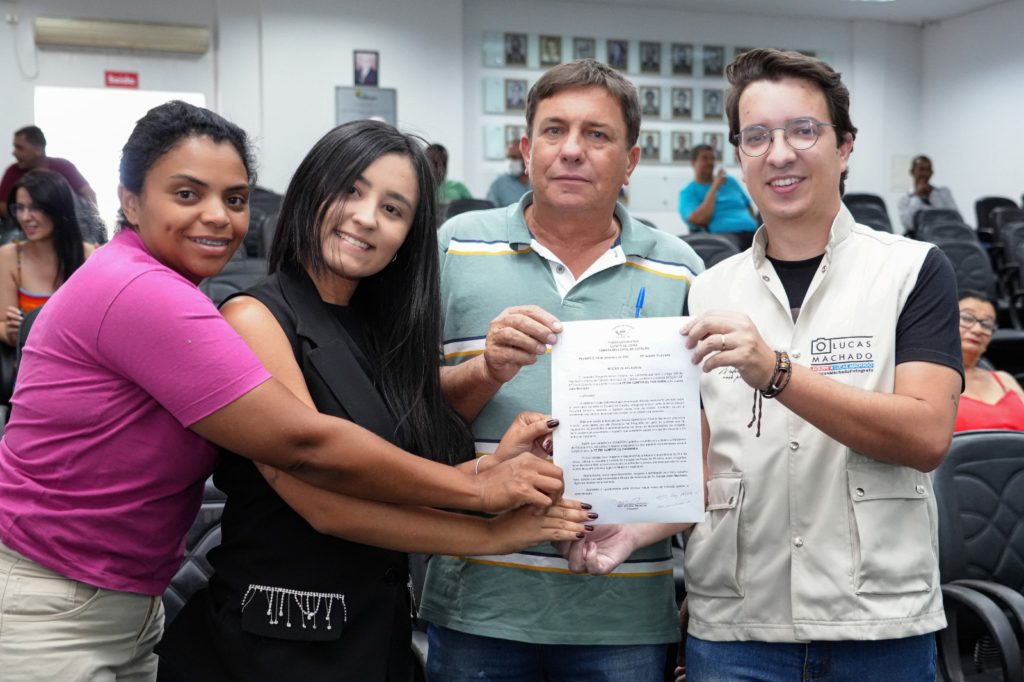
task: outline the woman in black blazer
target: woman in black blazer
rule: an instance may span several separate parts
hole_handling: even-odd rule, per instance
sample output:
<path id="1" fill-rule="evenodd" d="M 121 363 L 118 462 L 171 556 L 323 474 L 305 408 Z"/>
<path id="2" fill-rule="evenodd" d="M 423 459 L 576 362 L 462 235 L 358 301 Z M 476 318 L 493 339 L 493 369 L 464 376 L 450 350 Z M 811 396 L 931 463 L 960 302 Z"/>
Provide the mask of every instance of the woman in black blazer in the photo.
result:
<path id="1" fill-rule="evenodd" d="M 417 454 L 479 472 L 503 460 L 544 456 L 555 421 L 536 414 L 520 414 L 493 456 L 460 463 L 448 460 L 452 452 L 469 461 L 474 451 L 468 428 L 440 398 L 438 353 L 440 326 L 433 176 L 420 141 L 379 122 L 361 121 L 338 126 L 317 143 L 299 167 L 284 198 L 270 258 L 271 277 L 223 305 L 222 312 L 276 378 L 320 412 L 350 420 Z M 191 598 L 158 645 L 161 680 L 407 680 L 410 675 L 411 600 L 406 552 L 500 554 L 544 541 L 581 538 L 589 515 L 579 502 L 561 500 L 539 516 L 526 507 L 490 519 L 358 499 L 314 488 L 285 473 L 224 452 L 213 480 L 228 495 L 222 522 L 222 544 L 208 556 L 215 570 L 208 587 Z"/>

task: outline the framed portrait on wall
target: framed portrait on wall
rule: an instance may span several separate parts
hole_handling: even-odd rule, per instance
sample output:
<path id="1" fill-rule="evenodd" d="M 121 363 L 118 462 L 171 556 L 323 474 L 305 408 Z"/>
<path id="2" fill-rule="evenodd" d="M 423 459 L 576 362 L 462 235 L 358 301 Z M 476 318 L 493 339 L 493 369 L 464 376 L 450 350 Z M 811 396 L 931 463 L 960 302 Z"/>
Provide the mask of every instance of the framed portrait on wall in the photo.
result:
<path id="1" fill-rule="evenodd" d="M 703 120 L 722 120 L 723 116 L 723 91 L 720 89 L 704 89 L 702 94 L 703 106 Z"/>
<path id="2" fill-rule="evenodd" d="M 649 117 L 660 118 L 661 112 L 661 91 L 659 87 L 655 86 L 642 86 L 638 88 L 638 94 L 641 106 L 643 117 Z"/>
<path id="3" fill-rule="evenodd" d="M 704 45 L 702 53 L 703 67 L 703 73 L 705 77 L 720 77 L 724 75 L 725 55 L 725 51 L 723 46 Z"/>
<path id="4" fill-rule="evenodd" d="M 673 119 L 688 120 L 692 118 L 692 114 L 693 92 L 692 88 L 683 88 L 673 87 L 671 90 L 671 110 Z"/>
<path id="5" fill-rule="evenodd" d="M 628 69 L 628 40 L 610 39 L 606 41 L 607 49 L 607 64 L 616 69 L 624 71 Z"/>
<path id="6" fill-rule="evenodd" d="M 552 36 L 540 35 L 540 66 L 553 66 L 562 63 L 562 40 L 560 36 Z"/>
<path id="7" fill-rule="evenodd" d="M 525 66 L 527 62 L 526 54 L 527 46 L 527 35 L 523 33 L 504 33 L 505 53 L 505 66 Z"/>
<path id="8" fill-rule="evenodd" d="M 596 40 L 593 38 L 584 38 L 578 37 L 573 39 L 573 59 L 596 58 Z"/>
<path id="9" fill-rule="evenodd" d="M 662 47 L 661 43 L 653 42 L 640 42 L 640 71 L 643 73 L 649 73 L 658 74 L 661 72 L 662 52 Z"/>
<path id="10" fill-rule="evenodd" d="M 690 161 L 692 157 L 692 133 L 685 131 L 676 131 L 671 133 L 672 157 L 672 161 Z"/>
<path id="11" fill-rule="evenodd" d="M 693 69 L 693 45 L 689 44 L 671 43 L 671 57 L 672 71 L 673 75 L 692 75 Z"/>
<path id="12" fill-rule="evenodd" d="M 354 84 L 358 85 L 375 87 L 379 85 L 379 55 L 378 51 L 358 50 L 353 51 L 354 67 Z"/>
<path id="13" fill-rule="evenodd" d="M 526 103 L 527 83 L 526 79 L 505 79 L 505 107 L 506 111 L 524 111 Z"/>
<path id="14" fill-rule="evenodd" d="M 720 132 L 704 132 L 702 142 L 712 147 L 715 151 L 715 157 L 717 161 L 723 161 L 724 144 L 725 134 Z"/>
<path id="15" fill-rule="evenodd" d="M 656 162 L 660 162 L 661 140 L 661 132 L 654 130 L 642 130 L 640 133 L 641 161 Z"/>

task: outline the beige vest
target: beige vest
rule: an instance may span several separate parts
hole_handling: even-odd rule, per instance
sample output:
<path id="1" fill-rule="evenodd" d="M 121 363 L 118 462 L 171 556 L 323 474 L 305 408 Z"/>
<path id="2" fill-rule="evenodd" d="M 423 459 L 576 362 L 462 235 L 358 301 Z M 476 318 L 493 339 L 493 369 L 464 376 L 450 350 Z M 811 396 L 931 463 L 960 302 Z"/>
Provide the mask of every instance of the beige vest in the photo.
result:
<path id="1" fill-rule="evenodd" d="M 929 476 L 910 468 L 872 460 L 831 439 L 774 400 L 764 400 L 760 439 L 747 426 L 754 392 L 732 368 L 723 368 L 702 376 L 702 399 L 710 427 L 708 505 L 705 521 L 695 526 L 687 548 L 685 569 L 691 616 L 689 633 L 701 638 L 719 641 L 753 640 L 785 642 L 820 640 L 899 638 L 941 629 L 945 623 L 939 586 L 936 511 Z M 871 391 L 891 392 L 894 387 L 896 324 L 931 245 L 858 226 L 844 206 L 832 225 L 828 246 L 794 324 L 785 290 L 765 254 L 766 232 L 762 226 L 751 250 L 726 260 L 698 277 L 691 290 L 688 307 L 694 316 L 712 308 L 748 313 L 771 348 L 788 351 L 793 360 L 837 381 Z"/>

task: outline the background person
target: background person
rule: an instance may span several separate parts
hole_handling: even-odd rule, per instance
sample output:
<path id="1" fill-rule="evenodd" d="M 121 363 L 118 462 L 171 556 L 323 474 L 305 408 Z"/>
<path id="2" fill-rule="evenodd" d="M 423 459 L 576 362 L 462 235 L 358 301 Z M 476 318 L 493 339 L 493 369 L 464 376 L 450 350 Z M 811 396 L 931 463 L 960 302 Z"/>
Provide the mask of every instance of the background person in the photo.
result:
<path id="1" fill-rule="evenodd" d="M 123 677 L 152 679 L 157 665 L 152 652 L 164 624 L 161 596 L 181 562 L 184 535 L 194 519 L 219 446 L 335 491 L 388 502 L 497 511 L 532 503 L 547 507 L 561 489 L 558 468 L 533 456 L 515 458 L 474 475 L 409 454 L 352 422 L 316 413 L 269 373 L 196 285 L 219 271 L 242 243 L 249 221 L 248 196 L 253 177 L 245 133 L 210 111 L 179 101 L 154 108 L 138 122 L 122 153 L 119 190 L 124 227 L 46 303 L 24 350 L 10 420 L 0 442 L 0 654 L 4 675 L 13 679 Z"/>
<path id="2" fill-rule="evenodd" d="M 0 217 L 8 217 L 8 205 L 13 198 L 11 193 L 16 182 L 27 172 L 37 169 L 47 169 L 58 173 L 64 177 L 75 192 L 87 200 L 90 205 L 96 206 L 96 195 L 92 188 L 74 165 L 66 159 L 55 157 L 48 157 L 45 152 L 46 146 L 46 139 L 41 129 L 35 126 L 27 126 L 15 131 L 13 142 L 13 152 L 16 162 L 7 168 L 0 182 Z"/>
<path id="3" fill-rule="evenodd" d="M 749 246 L 757 227 L 753 205 L 738 182 L 726 174 L 723 167 L 715 174 L 716 155 L 713 148 L 705 143 L 693 146 L 691 153 L 694 179 L 681 190 L 679 197 L 679 213 L 692 231 L 704 229 L 712 233 L 733 233 L 743 238 L 742 248 Z"/>
<path id="4" fill-rule="evenodd" d="M 447 178 L 448 156 L 447 149 L 442 145 L 435 143 L 427 146 L 427 154 L 434 169 L 437 188 L 437 199 L 439 203 L 446 204 L 459 199 L 473 199 L 472 194 L 464 184 L 456 180 Z"/>
<path id="5" fill-rule="evenodd" d="M 446 365 L 441 378 L 445 396 L 471 425 L 479 451 L 490 451 L 509 418 L 527 406 L 542 411 L 550 407 L 550 368 L 547 346 L 556 342 L 562 320 L 633 317 L 638 291 L 646 289 L 644 316 L 680 315 L 690 280 L 703 266 L 685 241 L 635 222 L 616 198 L 639 162 L 640 107 L 636 88 L 612 67 L 588 59 L 557 66 L 544 73 L 529 93 L 526 116 L 529 133 L 520 143 L 534 189 L 512 207 L 457 215 L 441 229 L 441 285 Z M 613 682 L 661 681 L 666 662 L 666 648 L 678 632 L 669 542 L 664 540 L 639 549 L 615 577 L 595 578 L 571 574 L 559 552 L 547 542 L 520 553 L 485 557 L 435 556 L 430 562 L 419 616 L 429 622 L 428 678 L 450 682 L 489 679 L 527 682 L 601 679 Z"/>
<path id="6" fill-rule="evenodd" d="M 273 375 L 309 406 L 325 414 L 348 419 L 422 456 L 449 464 L 473 457 L 469 430 L 441 399 L 438 374 L 420 370 L 436 361 L 436 331 L 440 325 L 432 168 L 418 141 L 383 123 L 359 120 L 333 129 L 314 145 L 293 176 L 285 196 L 270 258 L 271 277 L 222 305 L 223 314 Z M 214 572 L 208 587 L 191 597 L 158 646 L 161 680 L 241 679 L 364 680 L 406 679 L 411 671 L 411 609 L 406 551 L 487 554 L 523 548 L 538 541 L 581 535 L 585 527 L 525 509 L 488 520 L 423 508 L 382 504 L 329 493 L 282 474 L 265 480 L 251 460 L 223 451 L 214 473 L 215 484 L 226 494 L 221 543 L 209 556 Z M 584 522 L 588 514 L 565 500 L 551 511 Z M 490 457 L 461 465 L 469 471 L 490 469 L 500 458 Z M 266 615 L 268 599 L 279 606 Z"/>
<path id="7" fill-rule="evenodd" d="M 1024 390 L 1014 378 L 1006 372 L 978 367 L 978 362 L 987 349 L 997 327 L 995 306 L 983 293 L 965 292 L 960 295 L 960 307 L 959 328 L 965 376 L 965 388 L 961 397 L 956 419 L 956 431 L 991 429 L 1024 430 Z"/>
<path id="8" fill-rule="evenodd" d="M 12 346 L 17 346 L 19 329 L 24 315 L 44 304 L 52 295 L 84 262 L 95 249 L 95 245 L 84 243 L 76 216 L 74 200 L 70 186 L 62 176 L 50 170 L 34 170 L 25 174 L 14 185 L 15 200 L 10 211 L 25 236 L 25 241 L 16 241 L 0 247 L 0 306 L 5 312 L 5 331 L 2 340 Z"/>
<path id="9" fill-rule="evenodd" d="M 914 228 L 914 217 L 922 208 L 945 208 L 958 210 L 955 202 L 949 189 L 945 187 L 936 187 L 930 184 L 930 180 L 933 174 L 933 169 L 931 159 L 923 154 L 913 158 L 910 172 L 914 185 L 912 191 L 900 197 L 898 205 L 898 209 L 905 232 L 912 232 Z"/>
<path id="10" fill-rule="evenodd" d="M 530 188 L 529 178 L 520 148 L 519 139 L 509 143 L 506 152 L 507 172 L 499 175 L 491 184 L 485 197 L 497 207 L 503 207 L 516 203 Z"/>

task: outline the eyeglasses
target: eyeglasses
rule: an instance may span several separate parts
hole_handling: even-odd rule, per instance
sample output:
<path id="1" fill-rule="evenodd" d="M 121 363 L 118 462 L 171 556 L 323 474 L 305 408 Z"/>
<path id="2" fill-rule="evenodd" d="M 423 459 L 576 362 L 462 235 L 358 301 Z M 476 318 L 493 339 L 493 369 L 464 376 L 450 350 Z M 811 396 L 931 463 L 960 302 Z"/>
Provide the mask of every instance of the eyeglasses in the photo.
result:
<path id="1" fill-rule="evenodd" d="M 760 125 L 753 125 L 745 128 L 732 138 L 734 143 L 738 145 L 744 154 L 751 157 L 758 157 L 767 153 L 774 139 L 773 134 L 775 130 L 782 130 L 785 141 L 793 150 L 802 151 L 813 147 L 821 135 L 821 130 L 823 126 L 835 127 L 835 124 L 818 121 L 812 118 L 800 118 L 789 121 L 784 127 L 770 128 Z"/>
<path id="2" fill-rule="evenodd" d="M 960 326 L 965 329 L 969 329 L 976 323 L 980 325 L 982 330 L 990 334 L 994 333 L 998 327 L 995 320 L 987 319 L 980 319 L 970 312 L 966 311 L 962 311 L 959 315 L 960 322 Z"/>
<path id="3" fill-rule="evenodd" d="M 34 205 L 28 204 L 13 203 L 9 205 L 9 215 L 15 216 L 24 211 L 32 214 L 37 217 L 42 216 L 44 212 L 42 208 Z"/>

